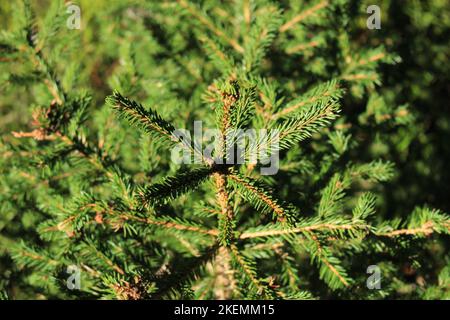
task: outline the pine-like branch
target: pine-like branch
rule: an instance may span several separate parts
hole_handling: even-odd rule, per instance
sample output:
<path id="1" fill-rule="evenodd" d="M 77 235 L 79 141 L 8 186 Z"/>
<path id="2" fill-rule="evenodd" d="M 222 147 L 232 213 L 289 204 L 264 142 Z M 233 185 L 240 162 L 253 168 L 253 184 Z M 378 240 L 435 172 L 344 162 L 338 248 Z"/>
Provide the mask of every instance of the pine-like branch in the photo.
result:
<path id="1" fill-rule="evenodd" d="M 237 269 L 241 270 L 241 274 L 245 284 L 242 288 L 247 288 L 251 293 L 253 290 L 255 296 L 261 296 L 265 299 L 273 299 L 274 297 L 273 293 L 257 276 L 255 269 L 255 264 L 251 262 L 248 258 L 243 256 L 235 245 L 231 245 L 230 250 L 232 261 Z"/>
<path id="2" fill-rule="evenodd" d="M 329 5 L 329 1 L 324 0 L 326 1 L 322 1 L 303 11 L 293 17 L 288 21 L 281 26 L 279 30 L 281 32 L 285 32 L 292 28 L 297 24 L 307 19 L 308 18 L 317 14 L 317 12 L 325 8 Z"/>
<path id="3" fill-rule="evenodd" d="M 225 31 L 215 25 L 213 21 L 206 15 L 202 13 L 200 9 L 195 5 L 185 0 L 177 0 L 180 6 L 182 7 L 191 15 L 203 26 L 214 34 L 220 39 L 227 43 L 232 47 L 239 53 L 243 53 L 244 51 L 243 47 L 234 39 L 228 36 Z"/>
<path id="4" fill-rule="evenodd" d="M 433 210 L 425 207 L 423 208 L 418 208 L 412 213 L 408 223 L 404 227 L 399 229 L 393 228 L 388 224 L 380 226 L 375 232 L 376 235 L 384 237 L 412 236 L 423 237 L 429 236 L 434 233 L 439 234 L 441 233 L 446 234 L 450 234 L 450 217 L 438 210 Z"/>
<path id="5" fill-rule="evenodd" d="M 336 118 L 339 111 L 339 104 L 335 101 L 328 101 L 326 104 L 321 102 L 310 108 L 302 111 L 294 117 L 290 118 L 274 128 L 280 133 L 278 137 L 279 141 L 280 149 L 286 149 L 292 146 L 296 143 L 306 139 L 310 137 L 321 128 L 327 126 L 330 122 Z"/>
<path id="6" fill-rule="evenodd" d="M 182 172 L 170 177 L 166 178 L 161 182 L 140 189 L 139 194 L 141 202 L 144 206 L 161 204 L 166 203 L 189 191 L 194 190 L 214 172 L 213 168 L 206 167 L 202 167 L 193 170 Z"/>
<path id="7" fill-rule="evenodd" d="M 274 198 L 268 188 L 264 186 L 259 182 L 255 180 L 243 176 L 237 173 L 234 173 L 228 176 L 230 180 L 234 183 L 235 187 L 248 202 L 258 210 L 262 209 L 263 213 L 267 211 L 271 211 L 275 214 L 273 215 L 281 222 L 289 221 L 292 216 L 291 209 L 285 208 L 280 202 Z"/>
<path id="8" fill-rule="evenodd" d="M 349 287 L 352 282 L 352 280 L 348 275 L 346 271 L 343 267 L 340 260 L 332 254 L 328 248 L 322 246 L 315 235 L 312 234 L 311 237 L 312 241 L 310 242 L 311 246 L 306 249 L 311 253 L 312 261 L 317 264 L 319 268 L 320 278 L 325 281 L 330 288 L 334 290 Z"/>
<path id="9" fill-rule="evenodd" d="M 332 101 L 336 101 L 341 98 L 344 90 L 340 88 L 338 80 L 335 79 L 319 85 L 313 88 L 298 98 L 292 101 L 286 105 L 287 106 L 271 116 L 272 119 L 277 119 L 281 117 L 286 117 L 287 115 L 291 115 L 303 110 L 304 109 L 312 108 L 316 105 L 321 104 L 326 104 Z"/>
<path id="10" fill-rule="evenodd" d="M 107 103 L 117 110 L 120 116 L 126 119 L 131 123 L 139 127 L 148 133 L 153 134 L 158 138 L 162 137 L 171 142 L 178 142 L 178 139 L 172 134 L 175 130 L 174 126 L 165 120 L 155 111 L 151 109 L 146 110 L 142 105 L 125 97 L 122 96 L 119 92 L 115 91 L 112 96 L 107 97 Z"/>

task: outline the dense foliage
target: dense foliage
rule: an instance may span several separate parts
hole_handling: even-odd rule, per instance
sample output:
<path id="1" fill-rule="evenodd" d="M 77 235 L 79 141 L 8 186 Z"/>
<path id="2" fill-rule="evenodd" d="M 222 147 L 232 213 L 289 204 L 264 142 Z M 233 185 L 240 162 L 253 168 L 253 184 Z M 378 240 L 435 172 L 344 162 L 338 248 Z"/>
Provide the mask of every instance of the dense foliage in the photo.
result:
<path id="1" fill-rule="evenodd" d="M 450 231 L 447 163 L 450 159 L 450 114 L 448 110 L 448 58 L 449 4 L 446 0 L 381 1 L 381 29 L 370 30 L 366 26 L 368 1 L 336 0 L 130 1 L 85 1 L 77 2 L 81 10 L 81 29 L 69 29 L 65 1 L 14 1 L 1 3 L 0 64 L 0 131 L 0 290 L 2 298 L 125 299 L 317 299 L 338 298 L 361 299 L 449 299 L 450 277 L 448 248 Z M 279 149 L 267 151 L 267 156 L 279 154 L 279 171 L 273 175 L 261 175 L 262 163 L 222 164 L 220 160 L 229 158 L 228 138 L 234 139 L 233 129 L 275 129 L 279 134 Z M 199 152 L 208 142 L 189 143 L 175 134 L 179 128 L 193 132 L 195 121 L 202 121 L 203 129 L 217 129 L 219 133 L 212 158 Z M 173 162 L 172 152 L 179 144 L 195 155 L 195 164 Z M 67 287 L 68 267 L 80 270 L 80 289 Z M 380 284 L 367 282 L 376 267 L 381 276 Z M 254 144 L 261 149 L 265 144 L 258 140 Z"/>

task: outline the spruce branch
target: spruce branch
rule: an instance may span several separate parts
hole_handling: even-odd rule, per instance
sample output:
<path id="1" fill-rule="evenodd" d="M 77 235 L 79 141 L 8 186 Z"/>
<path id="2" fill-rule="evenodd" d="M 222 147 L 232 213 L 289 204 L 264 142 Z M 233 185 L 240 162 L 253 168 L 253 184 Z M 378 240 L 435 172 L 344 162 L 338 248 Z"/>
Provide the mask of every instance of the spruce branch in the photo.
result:
<path id="1" fill-rule="evenodd" d="M 336 118 L 339 111 L 339 104 L 335 101 L 329 101 L 325 103 L 321 102 L 311 108 L 303 110 L 297 115 L 291 118 L 289 118 L 274 128 L 280 133 L 278 137 L 279 141 L 280 149 L 286 149 L 297 143 L 310 137 L 322 127 L 327 126 L 330 122 Z"/>
<path id="2" fill-rule="evenodd" d="M 134 220 L 145 224 L 152 225 L 177 232 L 180 231 L 188 231 L 201 234 L 213 236 L 217 236 L 219 234 L 218 230 L 212 229 L 207 229 L 197 224 L 178 218 L 174 218 L 162 216 L 158 216 L 157 218 L 141 218 L 133 215 L 127 214 L 121 214 L 120 217 L 126 220 Z"/>
<path id="3" fill-rule="evenodd" d="M 25 4 L 27 22 L 26 30 L 28 35 L 28 45 L 33 48 L 32 55 L 36 62 L 37 67 L 46 70 L 43 74 L 44 80 L 53 96 L 55 100 L 46 108 L 33 114 L 33 124 L 41 126 L 29 133 L 19 132 L 13 132 L 13 135 L 19 138 L 26 137 L 30 137 L 39 140 L 54 140 L 59 139 L 69 146 L 59 154 L 56 154 L 56 159 L 68 154 L 73 151 L 77 151 L 82 155 L 86 157 L 97 167 L 106 170 L 113 164 L 112 160 L 100 150 L 94 146 L 90 145 L 83 135 L 72 128 L 80 126 L 86 120 L 87 116 L 86 110 L 91 100 L 90 95 L 71 96 L 64 90 L 55 72 L 41 51 L 36 48 L 36 41 L 31 41 L 37 37 L 37 30 L 33 20 L 34 14 L 27 0 Z M 52 159 L 47 158 L 47 163 L 53 163 Z"/>
<path id="4" fill-rule="evenodd" d="M 197 145 L 192 145 L 191 141 L 175 134 L 175 127 L 169 122 L 165 120 L 154 110 L 150 108 L 147 110 L 139 103 L 122 96 L 119 92 L 115 91 L 112 95 L 106 98 L 107 103 L 112 107 L 117 110 L 119 116 L 128 120 L 131 124 L 135 125 L 151 135 L 156 140 L 162 139 L 162 140 L 171 144 L 177 144 L 200 157 L 204 163 L 210 166 L 213 164 L 213 160 L 205 157 Z"/>
<path id="5" fill-rule="evenodd" d="M 228 54 L 224 48 L 218 43 L 211 38 L 203 35 L 199 35 L 198 37 L 200 41 L 203 45 L 203 47 L 208 56 L 214 64 L 217 69 L 224 73 L 233 73 L 235 68 L 236 64 L 232 56 Z"/>
<path id="6" fill-rule="evenodd" d="M 356 65 L 360 66 L 359 67 L 363 66 L 367 66 L 369 64 L 382 60 L 387 57 L 387 55 L 384 51 L 384 48 L 382 47 L 379 48 L 374 50 L 370 52 L 367 56 L 363 56 L 361 59 L 357 60 Z"/>
<path id="7" fill-rule="evenodd" d="M 82 10 L 95 24 L 83 24 L 83 28 L 94 28 L 95 37 L 78 38 L 96 51 L 78 49 L 76 32 L 64 32 L 67 14 L 62 1 L 57 1 L 46 10 L 33 11 L 29 0 L 24 0 L 24 11 L 11 7 L 12 18 L 6 18 L 7 30 L 0 32 L 0 88 L 4 89 L 1 124 L 6 130 L 0 139 L 0 269 L 11 268 L 15 276 L 0 279 L 0 300 L 6 287 L 11 298 L 152 299 L 311 299 L 314 293 L 322 297 L 351 299 L 445 297 L 450 276 L 445 249 L 450 231 L 449 214 L 424 207 L 404 212 L 413 202 L 404 195 L 432 200 L 435 206 L 446 207 L 441 187 L 427 195 L 427 183 L 414 182 L 413 170 L 422 179 L 443 178 L 425 166 L 422 158 L 431 158 L 437 170 L 442 167 L 433 144 L 409 157 L 411 147 L 435 140 L 435 128 L 420 125 L 421 112 L 405 106 L 403 100 L 427 102 L 434 91 L 409 90 L 412 81 L 391 81 L 379 89 L 380 80 L 393 75 L 378 66 L 400 61 L 383 47 L 383 33 L 376 34 L 380 46 L 372 49 L 352 35 L 362 27 L 356 11 L 349 9 L 347 1 L 312 0 L 283 2 L 239 0 L 232 4 L 225 1 L 136 3 L 131 7 L 111 1 L 109 11 L 118 17 L 113 23 L 95 15 L 89 5 Z M 214 120 L 220 135 L 214 135 L 213 156 L 205 156 L 202 149 L 210 135 L 199 141 L 196 129 L 193 142 L 175 128 L 174 115 L 178 124 L 201 120 L 209 129 Z M 442 90 L 443 73 L 434 73 L 420 80 L 408 66 L 423 65 L 424 57 L 418 49 L 418 59 L 405 56 L 407 76 L 419 81 L 413 88 L 425 88 L 431 83 Z M 382 290 L 365 290 L 366 274 L 359 269 L 372 264 L 375 257 L 385 279 Z M 202 158 L 201 166 L 178 165 L 160 152 L 163 147 L 176 148 L 180 145 L 196 160 Z M 279 165 L 279 174 L 259 179 L 253 151 Z M 410 31 L 438 35 L 428 29 L 430 17 L 438 18 L 442 5 L 430 5 L 425 20 L 415 19 Z M 82 271 L 82 290 L 66 290 L 64 268 L 75 265 Z M 161 102 L 151 108 L 131 99 L 131 95 Z M 347 107 L 334 127 L 329 126 L 338 116 L 345 86 Z M 441 46 L 425 43 L 436 56 L 435 64 L 442 62 Z M 400 32 L 389 37 L 389 48 L 395 53 Z M 118 89 L 102 105 L 103 93 L 109 86 Z M 110 107 L 130 124 L 115 122 Z M 406 16 L 421 10 L 423 5 L 411 5 Z M 409 164 L 395 169 L 390 159 Z M 438 131 L 445 127 L 446 119 L 440 119 Z M 302 140 L 315 137 L 311 143 L 301 146 Z M 374 153 L 389 161 L 372 160 Z M 399 178 L 384 186 L 399 171 Z M 128 26 L 132 32 L 125 32 L 120 26 Z M 407 94 L 399 100 L 398 91 Z M 30 107 L 31 123 L 26 121 Z M 130 92 L 129 98 L 118 92 Z M 88 89 L 93 96 L 81 93 Z M 172 172 L 167 178 L 163 170 Z"/>
<path id="8" fill-rule="evenodd" d="M 235 84 L 236 88 L 236 95 L 237 99 L 234 104 L 231 108 L 229 116 L 229 125 L 227 125 L 227 129 L 231 127 L 234 129 L 242 129 L 246 127 L 251 121 L 253 117 L 255 108 L 256 92 L 256 87 L 248 85 L 242 84 Z"/>
<path id="9" fill-rule="evenodd" d="M 324 231 L 328 232 L 333 233 L 337 231 L 350 231 L 355 232 L 359 230 L 364 230 L 366 227 L 366 225 L 357 224 L 349 222 L 345 224 L 329 223 L 320 223 L 292 228 L 282 228 L 278 226 L 266 226 L 258 229 L 254 231 L 250 230 L 242 233 L 239 237 L 241 239 L 246 239 L 266 237 L 288 236 L 293 234 L 304 233 L 309 234 L 316 231 Z"/>
<path id="10" fill-rule="evenodd" d="M 250 292 L 254 292 L 255 297 L 261 297 L 265 299 L 273 299 L 274 294 L 257 276 L 255 269 L 255 264 L 248 258 L 243 256 L 235 245 L 230 245 L 230 251 L 232 262 L 236 268 L 241 271 L 242 279 L 243 280 L 242 287 L 247 288 Z"/>
<path id="11" fill-rule="evenodd" d="M 377 73 L 373 72 L 364 72 L 360 73 L 347 75 L 342 75 L 340 78 L 343 80 L 350 82 L 359 82 L 363 84 L 368 83 L 379 83 L 380 81 L 379 76 Z"/>
<path id="12" fill-rule="evenodd" d="M 282 109 L 276 113 L 271 116 L 272 119 L 277 119 L 281 117 L 286 117 L 287 115 L 291 115 L 308 108 L 312 108 L 318 104 L 326 104 L 332 101 L 338 101 L 342 97 L 343 93 L 343 89 L 340 88 L 338 80 L 334 79 L 323 84 L 321 84 L 311 89 L 304 94 L 289 103 Z"/>
<path id="13" fill-rule="evenodd" d="M 148 217 L 138 211 L 134 211 L 130 208 L 124 207 L 116 204 L 117 207 L 112 207 L 107 203 L 97 201 L 89 195 L 84 195 L 79 199 L 75 199 L 73 204 L 68 204 L 63 216 L 59 219 L 49 225 L 45 225 L 41 228 L 42 232 L 65 232 L 69 237 L 73 236 L 75 231 L 79 231 L 88 225 L 94 223 L 98 225 L 109 225 L 115 232 L 124 228 L 124 223 L 136 223 L 154 228 L 171 232 L 177 235 L 181 235 L 183 231 L 187 231 L 214 237 L 218 235 L 218 231 L 214 229 L 207 229 L 196 223 L 180 218 L 174 218 L 169 216 L 161 215 Z"/>
<path id="14" fill-rule="evenodd" d="M 39 32 L 37 27 L 35 14 L 31 7 L 29 1 L 23 0 L 24 11 L 25 10 L 24 14 L 26 21 L 25 31 L 26 33 L 26 42 L 30 49 L 32 58 L 36 64 L 46 76 L 44 82 L 57 103 L 58 105 L 62 105 L 65 101 L 67 95 L 63 89 L 60 81 L 56 75 L 56 73 L 48 61 L 44 56 L 41 50 L 38 46 L 38 34 Z"/>
<path id="15" fill-rule="evenodd" d="M 328 248 L 322 246 L 320 242 L 314 234 L 311 234 L 310 237 L 313 240 L 309 243 L 311 244 L 306 250 L 310 252 L 312 258 L 312 262 L 316 263 L 319 268 L 320 278 L 325 281 L 330 288 L 334 290 L 349 287 L 352 282 L 352 280 L 348 275 L 346 271 L 343 267 L 340 260 L 332 254 Z"/>
<path id="16" fill-rule="evenodd" d="M 12 258 L 19 263 L 19 265 L 37 268 L 38 269 L 43 272 L 47 272 L 53 270 L 64 262 L 59 259 L 55 259 L 46 252 L 30 246 L 23 242 L 24 241 L 17 243 L 8 249 L 11 253 Z"/>
<path id="17" fill-rule="evenodd" d="M 351 175 L 352 179 L 358 178 L 365 179 L 372 182 L 382 182 L 390 180 L 394 175 L 394 165 L 392 162 L 379 160 L 375 160 L 368 163 L 360 164 L 356 164 L 349 167 L 346 173 Z"/>
<path id="18" fill-rule="evenodd" d="M 219 246 L 215 244 L 203 250 L 199 256 L 190 258 L 182 257 L 171 262 L 171 264 L 166 268 L 171 271 L 167 277 L 159 277 L 156 273 L 152 280 L 156 283 L 157 291 L 152 295 L 152 299 L 160 299 L 169 296 L 184 285 L 196 279 L 200 278 L 202 274 L 204 274 L 207 263 L 213 260 L 217 254 Z"/>
<path id="19" fill-rule="evenodd" d="M 376 200 L 376 196 L 373 194 L 369 192 L 364 192 L 358 199 L 357 203 L 352 212 L 352 218 L 354 221 L 357 220 L 364 220 L 366 219 L 375 213 Z"/>
<path id="20" fill-rule="evenodd" d="M 173 176 L 165 178 L 162 182 L 140 188 L 138 192 L 141 202 L 144 206 L 164 204 L 187 192 L 194 190 L 214 172 L 215 168 L 205 167 L 198 168 L 188 171 L 180 172 Z"/>
<path id="21" fill-rule="evenodd" d="M 414 228 L 399 229 L 388 232 L 382 233 L 378 233 L 378 235 L 388 237 L 396 237 L 404 235 L 428 236 L 435 232 L 435 227 L 433 222 L 432 221 L 428 221 L 418 227 Z"/>
<path id="22" fill-rule="evenodd" d="M 275 252 L 281 261 L 282 265 L 282 269 L 281 280 L 283 284 L 288 286 L 292 289 L 297 289 L 297 283 L 299 282 L 299 278 L 298 274 L 299 272 L 293 264 L 294 260 L 288 253 L 283 250 L 283 247 L 276 247 Z"/>
<path id="23" fill-rule="evenodd" d="M 228 156 L 228 148 L 229 140 L 227 136 L 227 133 L 233 124 L 232 120 L 238 118 L 237 114 L 240 114 L 235 110 L 243 108 L 241 103 L 241 108 L 236 106 L 237 102 L 241 99 L 240 92 L 240 88 L 237 82 L 231 80 L 225 87 L 221 94 L 221 107 L 217 109 L 216 119 L 219 125 L 220 132 L 219 141 L 219 157 L 223 158 Z M 230 246 L 234 239 L 234 227 L 235 229 L 234 213 L 230 203 L 230 198 L 228 190 L 228 171 L 214 173 L 215 184 L 217 192 L 217 199 L 221 212 L 219 219 L 219 231 L 220 229 L 219 243 L 224 246 Z M 248 106 L 244 105 L 244 109 Z"/>
<path id="24" fill-rule="evenodd" d="M 258 14 L 254 22 L 251 26 L 247 39 L 244 44 L 243 63 L 242 61 L 244 67 L 247 72 L 251 72 L 260 67 L 263 58 L 268 48 L 274 40 L 279 27 L 281 25 L 282 19 L 281 11 L 275 6 L 268 6 L 258 10 Z"/>
<path id="25" fill-rule="evenodd" d="M 324 41 L 323 38 L 317 37 L 318 38 L 314 38 L 310 41 L 294 45 L 286 48 L 285 51 L 288 55 L 301 54 L 301 53 L 310 49 L 318 47 L 322 45 Z"/>
<path id="26" fill-rule="evenodd" d="M 39 32 L 36 24 L 34 11 L 32 9 L 29 1 L 23 1 L 26 23 L 25 27 L 26 37 L 26 42 L 30 49 L 32 58 L 37 68 L 41 69 L 42 75 L 45 77 L 44 82 L 54 98 L 54 102 L 44 112 L 42 119 L 45 123 L 43 123 L 35 117 L 35 122 L 39 123 L 41 127 L 28 134 L 24 133 L 12 133 L 19 137 L 30 137 L 40 140 L 55 139 L 54 135 L 64 141 L 69 147 L 56 155 L 56 159 L 68 154 L 72 151 L 77 151 L 82 155 L 86 157 L 97 167 L 108 172 L 109 168 L 113 165 L 113 161 L 99 149 L 89 144 L 84 137 L 76 132 L 72 133 L 66 132 L 70 125 L 79 125 L 86 120 L 86 109 L 91 99 L 89 96 L 71 97 L 64 89 L 55 70 L 38 46 L 37 42 Z M 47 158 L 47 162 L 51 163 L 52 159 Z"/>
<path id="27" fill-rule="evenodd" d="M 89 239 L 88 239 L 80 244 L 80 250 L 81 248 L 80 254 L 83 256 L 90 256 L 91 259 L 96 258 L 100 262 L 104 263 L 112 270 L 116 272 L 121 275 L 125 275 L 125 271 L 122 267 L 115 263 L 114 258 L 108 256 L 108 254 L 100 249 L 96 244 L 96 243 Z"/>
<path id="28" fill-rule="evenodd" d="M 126 281 L 123 276 L 119 277 L 112 277 L 104 276 L 102 280 L 105 284 L 109 286 L 114 295 L 114 298 L 118 300 L 138 300 L 145 299 L 148 295 L 151 288 L 142 283 L 140 277 L 136 276 L 134 277 L 133 281 Z"/>
<path id="29" fill-rule="evenodd" d="M 450 217 L 439 210 L 433 209 L 429 209 L 427 206 L 422 208 L 416 208 L 413 212 L 408 222 L 404 224 L 404 228 L 397 229 L 387 224 L 378 227 L 375 232 L 376 236 L 389 237 L 409 236 L 426 237 L 434 233 L 439 234 L 441 233 L 446 234 L 450 234 Z"/>
<path id="30" fill-rule="evenodd" d="M 268 188 L 264 186 L 259 182 L 250 178 L 242 176 L 238 173 L 234 173 L 228 176 L 233 183 L 235 187 L 242 196 L 253 206 L 258 210 L 263 210 L 263 213 L 267 211 L 272 211 L 277 219 L 281 222 L 285 222 L 290 220 L 292 216 L 291 209 L 285 208 L 280 202 L 274 198 Z"/>
<path id="31" fill-rule="evenodd" d="M 319 203 L 318 212 L 319 217 L 324 217 L 332 215 L 341 212 L 342 208 L 342 201 L 345 196 L 345 189 L 349 188 L 351 181 L 349 176 L 342 176 L 342 178 L 340 174 L 335 174 L 325 189 L 323 190 L 321 198 Z"/>
<path id="32" fill-rule="evenodd" d="M 112 96 L 107 97 L 106 102 L 112 107 L 118 111 L 119 116 L 127 119 L 130 123 L 139 127 L 148 133 L 153 134 L 155 138 L 160 138 L 162 137 L 171 142 L 179 142 L 173 135 L 175 129 L 173 125 L 166 121 L 155 111 L 151 109 L 146 110 L 141 104 L 122 96 L 119 92 L 115 91 Z"/>
<path id="33" fill-rule="evenodd" d="M 281 33 L 285 32 L 291 29 L 297 24 L 315 15 L 321 10 L 325 8 L 329 5 L 329 1 L 324 0 L 326 1 L 321 1 L 307 9 L 294 16 L 288 21 L 283 24 L 279 29 Z"/>
<path id="34" fill-rule="evenodd" d="M 201 11 L 197 6 L 185 0 L 177 0 L 178 4 L 182 7 L 191 15 L 198 20 L 198 22 L 208 30 L 209 30 L 214 34 L 220 39 L 221 39 L 235 49 L 238 53 L 243 53 L 244 51 L 243 47 L 234 39 L 228 36 L 225 31 L 215 25 L 213 21 L 209 17 L 203 13 Z"/>

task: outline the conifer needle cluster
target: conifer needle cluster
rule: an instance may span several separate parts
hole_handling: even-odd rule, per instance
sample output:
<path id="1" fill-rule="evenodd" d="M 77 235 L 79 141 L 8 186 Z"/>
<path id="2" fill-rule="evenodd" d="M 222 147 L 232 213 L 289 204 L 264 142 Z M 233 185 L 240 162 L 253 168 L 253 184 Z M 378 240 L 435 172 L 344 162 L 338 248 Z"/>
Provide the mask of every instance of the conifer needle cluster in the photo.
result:
<path id="1" fill-rule="evenodd" d="M 381 67 L 394 68 L 400 58 L 380 44 L 363 46 L 347 31 L 357 23 L 350 19 L 350 1 L 200 1 L 110 1 L 105 5 L 81 1 L 82 30 L 68 30 L 64 1 L 52 1 L 45 13 L 32 2 L 24 1 L 12 9 L 14 16 L 9 29 L 0 32 L 1 81 L 5 96 L 24 119 L 22 124 L 3 130 L 0 142 L 0 257 L 0 291 L 4 297 L 88 299 L 307 299 L 340 298 L 376 299 L 399 297 L 405 292 L 413 297 L 448 297 L 449 266 L 445 250 L 450 230 L 450 216 L 420 202 L 410 214 L 397 217 L 387 204 L 386 186 L 394 181 L 400 169 L 393 159 L 375 152 L 379 136 L 395 139 L 417 123 L 410 106 L 388 104 L 383 100 Z M 279 171 L 274 175 L 261 175 L 262 163 L 228 163 L 229 141 L 235 129 L 275 130 L 278 134 L 276 154 Z M 192 130 L 195 121 L 219 132 L 211 158 L 203 153 L 206 141 L 187 141 L 175 134 L 177 129 Z M 441 273 L 416 290 L 404 278 L 405 261 L 410 269 L 429 264 Z M 192 163 L 175 163 L 170 154 L 179 145 L 192 154 Z M 79 289 L 67 287 L 68 267 L 75 267 L 81 278 Z M 380 285 L 368 282 L 370 266 L 377 266 L 381 275 Z M 441 260 L 429 262 L 432 246 Z M 263 142 L 256 139 L 255 146 L 261 150 Z"/>

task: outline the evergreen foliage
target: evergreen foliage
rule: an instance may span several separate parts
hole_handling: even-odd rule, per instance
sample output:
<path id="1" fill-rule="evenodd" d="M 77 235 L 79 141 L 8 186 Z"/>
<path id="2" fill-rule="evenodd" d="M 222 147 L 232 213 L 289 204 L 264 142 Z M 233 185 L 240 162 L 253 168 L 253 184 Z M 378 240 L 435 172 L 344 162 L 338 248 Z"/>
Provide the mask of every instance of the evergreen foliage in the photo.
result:
<path id="1" fill-rule="evenodd" d="M 441 39 L 449 27 L 448 4 L 441 0 L 413 1 L 405 7 L 394 1 L 383 1 L 382 30 L 368 30 L 365 26 L 367 1 L 339 0 L 128 1 L 80 1 L 82 30 L 68 30 L 65 1 L 14 1 L 1 5 L 0 17 L 6 17 L 0 36 L 1 137 L 0 142 L 0 299 L 322 299 L 333 298 L 360 299 L 407 298 L 448 300 L 450 275 L 448 248 L 450 224 L 448 197 L 444 197 L 448 171 L 439 155 L 450 156 L 441 136 L 449 135 L 450 119 L 436 106 L 430 107 L 435 98 L 446 101 L 442 91 L 448 81 L 446 44 Z M 279 152 L 279 172 L 275 175 L 261 175 L 262 163 L 228 164 L 230 144 L 236 140 L 235 129 L 277 129 L 280 148 L 266 152 Z M 218 129 L 219 135 L 211 158 L 201 153 L 207 142 L 193 143 L 176 135 L 176 129 L 192 130 L 199 119 L 205 128 Z M 174 147 L 180 146 L 193 154 L 193 164 L 177 164 L 170 155 Z M 381 289 L 369 289 L 367 267 L 375 265 L 381 270 Z M 67 288 L 68 268 L 75 266 L 81 273 L 80 289 Z M 403 46 L 419 46 L 417 57 L 404 54 Z M 397 26 L 390 15 L 400 15 L 407 25 Z M 412 43 L 400 43 L 407 32 Z M 258 151 L 266 142 L 255 140 Z M 429 61 L 428 53 L 436 54 L 436 61 Z M 433 122 L 434 130 L 424 120 Z"/>

